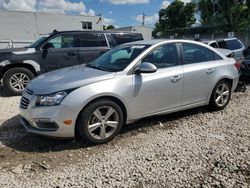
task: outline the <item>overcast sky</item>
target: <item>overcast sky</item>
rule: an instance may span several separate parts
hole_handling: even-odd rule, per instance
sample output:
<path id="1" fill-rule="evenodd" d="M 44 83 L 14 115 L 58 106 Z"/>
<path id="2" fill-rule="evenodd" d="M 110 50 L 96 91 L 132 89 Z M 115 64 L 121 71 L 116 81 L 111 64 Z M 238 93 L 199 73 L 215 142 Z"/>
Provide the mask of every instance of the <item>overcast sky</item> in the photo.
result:
<path id="1" fill-rule="evenodd" d="M 146 25 L 153 27 L 155 22 L 158 21 L 158 13 L 161 8 L 169 6 L 173 0 L 0 0 L 0 9 L 5 10 L 33 11 L 56 13 L 70 14 L 93 15 L 98 15 L 102 14 L 104 18 L 104 21 L 106 25 L 112 24 L 116 26 L 124 26 L 137 25 L 142 23 L 142 17 L 143 11 L 146 16 Z M 189 2 L 191 0 L 181 0 L 185 2 Z"/>

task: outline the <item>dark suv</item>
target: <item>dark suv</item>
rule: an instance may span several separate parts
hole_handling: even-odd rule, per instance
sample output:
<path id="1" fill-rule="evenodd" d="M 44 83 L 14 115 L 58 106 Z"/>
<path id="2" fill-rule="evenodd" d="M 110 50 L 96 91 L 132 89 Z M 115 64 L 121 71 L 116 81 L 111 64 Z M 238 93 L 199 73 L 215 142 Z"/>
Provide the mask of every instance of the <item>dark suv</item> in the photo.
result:
<path id="1" fill-rule="evenodd" d="M 117 45 L 134 41 L 143 40 L 142 34 L 138 33 L 124 32 L 89 31 L 66 31 L 60 32 L 54 31 L 50 36 L 41 38 L 28 47 L 22 48 L 4 49 L 0 51 L 0 80 L 2 80 L 3 85 L 7 92 L 12 95 L 20 95 L 30 80 L 36 76 L 47 72 L 66 67 L 82 64 L 84 64 L 93 60 Z"/>

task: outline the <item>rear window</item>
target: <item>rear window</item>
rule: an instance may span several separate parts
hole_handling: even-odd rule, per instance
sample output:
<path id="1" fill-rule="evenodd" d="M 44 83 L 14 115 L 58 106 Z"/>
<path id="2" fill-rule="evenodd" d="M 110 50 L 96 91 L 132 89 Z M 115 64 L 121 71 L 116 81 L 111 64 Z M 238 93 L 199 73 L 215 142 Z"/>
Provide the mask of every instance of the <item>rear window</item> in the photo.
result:
<path id="1" fill-rule="evenodd" d="M 115 40 L 116 40 L 117 44 L 122 44 L 135 41 L 143 40 L 143 39 L 142 35 L 137 33 L 126 34 L 122 34 L 118 33 L 120 34 L 111 34 Z"/>
<path id="2" fill-rule="evenodd" d="M 219 47 L 222 48 L 226 49 L 235 50 L 243 48 L 243 45 L 236 39 L 232 40 L 222 41 L 218 42 Z"/>
<path id="3" fill-rule="evenodd" d="M 81 47 L 106 47 L 107 45 L 107 44 L 104 34 L 87 33 L 83 33 L 78 35 L 78 45 L 76 46 Z"/>

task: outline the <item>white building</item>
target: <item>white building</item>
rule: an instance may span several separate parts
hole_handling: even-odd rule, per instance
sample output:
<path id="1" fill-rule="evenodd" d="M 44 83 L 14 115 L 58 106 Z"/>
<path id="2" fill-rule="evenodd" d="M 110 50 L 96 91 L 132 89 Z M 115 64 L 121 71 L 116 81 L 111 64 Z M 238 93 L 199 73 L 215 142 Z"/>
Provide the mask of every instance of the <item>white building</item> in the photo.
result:
<path id="1" fill-rule="evenodd" d="M 45 13 L 31 12 L 9 11 L 0 11 L 0 48 L 7 47 L 6 44 L 10 46 L 17 47 L 26 45 L 34 41 L 40 37 L 40 36 L 45 35 L 50 33 L 55 29 L 59 31 L 64 30 L 103 30 L 103 20 L 101 16 L 89 16 L 73 15 L 57 14 Z"/>
<path id="2" fill-rule="evenodd" d="M 143 35 L 144 40 L 151 40 L 152 38 L 152 29 L 148 27 L 141 25 L 139 26 L 135 26 L 123 27 L 114 29 L 114 30 L 119 31 L 128 31 L 140 33 Z"/>

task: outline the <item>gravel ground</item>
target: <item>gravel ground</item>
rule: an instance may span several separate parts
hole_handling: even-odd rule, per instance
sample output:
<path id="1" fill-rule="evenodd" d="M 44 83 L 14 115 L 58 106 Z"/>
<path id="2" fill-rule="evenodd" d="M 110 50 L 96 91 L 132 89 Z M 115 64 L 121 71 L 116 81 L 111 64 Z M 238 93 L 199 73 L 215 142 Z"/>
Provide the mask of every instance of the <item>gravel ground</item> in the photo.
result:
<path id="1" fill-rule="evenodd" d="M 55 140 L 27 134 L 20 125 L 17 106 L 20 97 L 5 97 L 4 92 L 0 90 L 0 102 L 1 106 L 0 113 L 0 187 L 134 187 L 138 188 L 147 187 L 244 187 L 250 187 L 250 85 L 245 93 L 234 93 L 231 103 L 225 110 L 217 112 L 211 112 L 204 108 L 199 108 L 169 115 L 147 119 L 124 127 L 121 134 L 112 141 L 104 145 L 94 146 L 72 140 Z"/>

